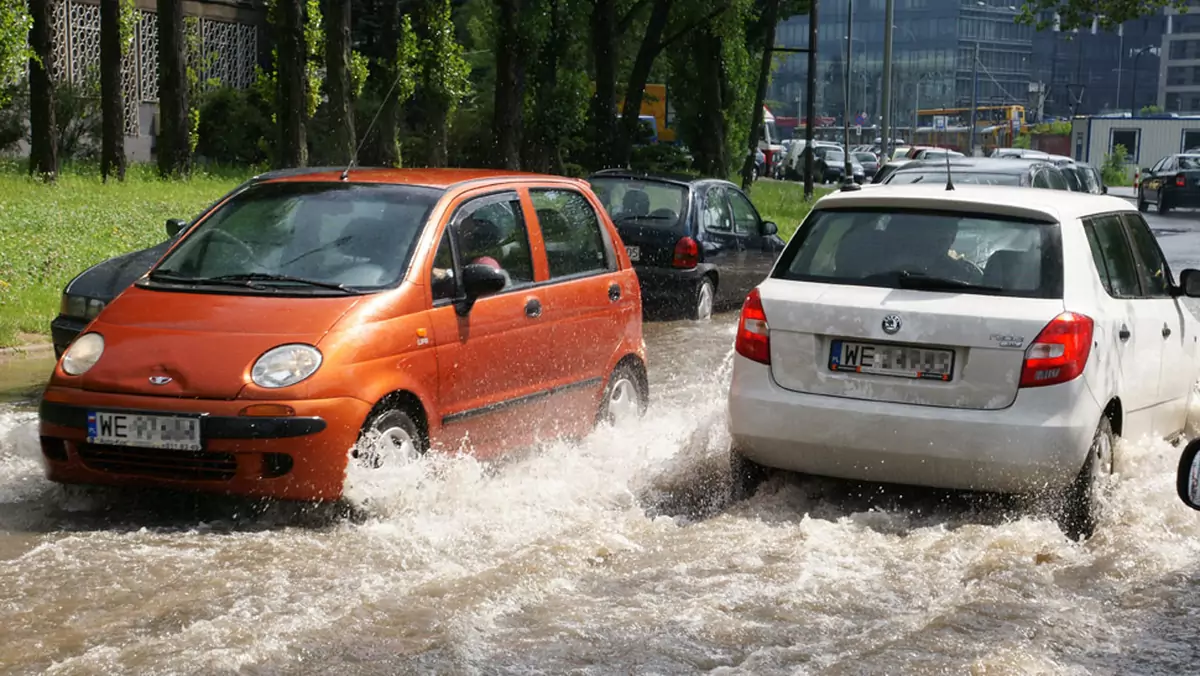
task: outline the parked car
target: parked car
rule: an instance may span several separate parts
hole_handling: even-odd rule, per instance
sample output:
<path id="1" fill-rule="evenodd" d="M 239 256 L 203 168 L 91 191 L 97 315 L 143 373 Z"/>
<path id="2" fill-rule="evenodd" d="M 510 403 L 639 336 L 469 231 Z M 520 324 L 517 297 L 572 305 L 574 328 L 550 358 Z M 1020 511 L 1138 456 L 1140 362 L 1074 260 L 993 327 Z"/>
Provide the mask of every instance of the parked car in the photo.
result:
<path id="1" fill-rule="evenodd" d="M 1181 305 L 1181 296 L 1200 297 L 1200 270 L 1184 270 L 1177 285 L 1150 228 L 1129 202 L 1114 197 L 1016 188 L 930 185 L 842 192 L 822 198 L 786 247 L 768 278 L 746 298 L 735 340 L 736 352 L 728 401 L 735 497 L 748 496 L 771 468 L 857 480 L 1006 493 L 1052 490 L 1062 494 L 1060 524 L 1072 538 L 1088 537 L 1095 526 L 1098 504 L 1095 497 L 1112 472 L 1115 437 L 1178 436 L 1187 428 L 1187 412 L 1198 373 L 1197 319 Z"/>
<path id="2" fill-rule="evenodd" d="M 187 228 L 230 197 L 260 182 L 313 173 L 340 171 L 341 168 L 325 167 L 321 168 L 287 169 L 268 172 L 252 177 L 212 204 L 190 222 L 176 218 L 166 220 L 166 240 L 152 247 L 123 254 L 101 262 L 81 272 L 65 286 L 61 299 L 59 315 L 51 321 L 51 337 L 56 356 L 60 358 L 69 344 L 75 339 L 109 302 L 147 272 L 166 252 Z"/>
<path id="3" fill-rule="evenodd" d="M 890 160 L 877 169 L 876 173 L 872 178 L 871 184 L 874 185 L 885 183 L 888 177 L 898 169 L 914 161 L 903 158 L 901 159 L 894 159 Z"/>
<path id="4" fill-rule="evenodd" d="M 867 151 L 859 151 L 853 153 L 853 157 L 863 168 L 864 182 L 868 181 L 873 178 L 880 166 L 879 159 L 873 152 Z"/>
<path id="5" fill-rule="evenodd" d="M 1070 189 L 1062 170 L 1047 162 L 1036 160 L 975 158 L 956 158 L 948 162 L 944 159 L 932 160 L 914 160 L 896 169 L 885 178 L 884 183 L 891 185 L 918 183 L 936 183 L 944 186 L 947 181 L 947 164 L 955 185 L 966 184 L 1043 188 L 1066 191 Z"/>
<path id="6" fill-rule="evenodd" d="M 1149 203 L 1154 203 L 1159 214 L 1165 214 L 1172 208 L 1200 208 L 1200 155 L 1178 154 L 1163 158 L 1151 168 L 1140 169 L 1141 179 L 1137 194 L 1137 204 L 1139 211 L 1147 212 Z"/>
<path id="7" fill-rule="evenodd" d="M 466 170 L 353 169 L 259 180 L 230 196 L 188 228 L 151 270 L 109 303 L 65 352 L 53 372 L 40 407 L 40 439 L 49 479 L 63 483 L 154 486 L 299 500 L 339 499 L 350 462 L 366 470 L 410 461 L 428 450 L 458 450 L 469 441 L 483 458 L 548 436 L 585 434 L 597 421 L 641 416 L 648 401 L 640 293 L 618 232 L 585 181 L 549 176 Z"/>
<path id="8" fill-rule="evenodd" d="M 947 155 L 952 158 L 959 158 L 964 157 L 964 154 L 950 149 L 933 147 L 926 148 L 914 149 L 910 154 L 910 158 L 916 160 L 923 160 L 944 159 Z"/>
<path id="9" fill-rule="evenodd" d="M 996 158 L 1008 158 L 1029 159 L 1050 160 L 1050 155 L 1042 151 L 1020 148 L 995 148 L 989 157 Z"/>
<path id="10" fill-rule="evenodd" d="M 1081 163 L 1077 163 L 1061 169 L 1066 173 L 1073 173 L 1080 183 L 1083 192 L 1087 192 L 1093 194 L 1107 194 L 1107 187 L 1104 183 L 1102 175 L 1096 168 L 1090 165 Z"/>
<path id="11" fill-rule="evenodd" d="M 736 307 L 748 291 L 766 275 L 784 244 L 774 223 L 763 220 L 752 202 L 738 187 L 726 181 L 677 176 L 639 174 L 623 170 L 605 170 L 592 175 L 589 181 L 617 228 L 637 274 L 646 307 L 681 311 L 694 320 L 708 319 L 715 308 Z"/>
<path id="12" fill-rule="evenodd" d="M 803 180 L 804 173 L 805 151 L 807 145 L 805 139 L 796 139 L 789 147 L 784 163 L 784 177 L 789 180 Z M 826 141 L 814 140 L 813 149 L 828 148 L 840 151 L 843 147 L 837 143 Z"/>

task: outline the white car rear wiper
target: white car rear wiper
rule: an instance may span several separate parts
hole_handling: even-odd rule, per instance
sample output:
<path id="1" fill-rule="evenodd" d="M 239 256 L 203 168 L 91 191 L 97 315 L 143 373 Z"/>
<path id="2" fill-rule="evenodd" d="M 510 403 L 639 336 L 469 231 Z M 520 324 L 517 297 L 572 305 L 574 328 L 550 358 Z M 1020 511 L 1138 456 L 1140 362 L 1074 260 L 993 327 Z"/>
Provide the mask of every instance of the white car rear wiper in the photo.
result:
<path id="1" fill-rule="evenodd" d="M 908 289 L 929 290 L 965 290 L 1001 293 L 1005 290 L 1000 287 L 979 285 L 954 279 L 934 276 L 923 273 L 906 270 L 894 272 L 900 287 Z"/>

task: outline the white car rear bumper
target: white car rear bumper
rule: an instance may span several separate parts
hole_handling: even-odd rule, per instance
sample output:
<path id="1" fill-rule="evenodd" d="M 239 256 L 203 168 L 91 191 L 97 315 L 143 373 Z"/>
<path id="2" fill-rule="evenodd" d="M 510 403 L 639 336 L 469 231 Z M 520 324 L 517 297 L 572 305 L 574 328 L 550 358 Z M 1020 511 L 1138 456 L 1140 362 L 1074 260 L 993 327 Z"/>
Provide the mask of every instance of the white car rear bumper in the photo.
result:
<path id="1" fill-rule="evenodd" d="M 1017 493 L 1067 485 L 1080 471 L 1103 411 L 1081 378 L 1061 385 L 1022 390 L 1011 407 L 1000 410 L 971 410 L 881 402 L 797 393 L 780 388 L 771 378 L 769 367 L 736 355 L 729 399 L 730 428 L 735 449 L 752 460 L 770 467 L 816 475 L 943 488 Z"/>

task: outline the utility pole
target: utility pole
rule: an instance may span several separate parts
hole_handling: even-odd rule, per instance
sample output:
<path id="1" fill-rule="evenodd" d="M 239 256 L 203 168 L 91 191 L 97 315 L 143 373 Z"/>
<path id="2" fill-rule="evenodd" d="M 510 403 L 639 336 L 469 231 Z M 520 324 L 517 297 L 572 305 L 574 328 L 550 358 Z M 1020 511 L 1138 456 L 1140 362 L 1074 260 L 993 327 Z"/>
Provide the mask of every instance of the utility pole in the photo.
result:
<path id="1" fill-rule="evenodd" d="M 977 118 L 978 96 L 978 75 L 979 63 L 980 43 L 977 42 L 974 50 L 973 73 L 972 86 L 970 119 L 969 140 L 969 155 L 974 156 L 976 145 L 976 132 Z"/>
<path id="2" fill-rule="evenodd" d="M 891 102 L 894 10 L 894 0 L 886 0 L 884 38 L 883 73 L 883 81 L 881 103 L 883 114 L 881 129 L 881 150 L 884 158 L 890 158 L 890 153 L 892 133 L 892 109 Z"/>
<path id="3" fill-rule="evenodd" d="M 819 0 L 810 0 L 809 25 L 809 39 L 807 57 L 807 80 L 805 136 L 806 140 L 804 166 L 804 194 L 806 200 L 810 200 L 814 197 L 813 155 L 816 82 L 817 82 L 818 16 Z"/>
<path id="4" fill-rule="evenodd" d="M 843 117 L 844 137 L 843 141 L 844 159 L 844 171 L 843 184 L 848 185 L 853 184 L 852 166 L 849 149 L 850 109 L 851 66 L 852 62 L 852 48 L 853 0 L 847 0 L 847 17 L 846 56 L 844 70 L 844 112 Z"/>

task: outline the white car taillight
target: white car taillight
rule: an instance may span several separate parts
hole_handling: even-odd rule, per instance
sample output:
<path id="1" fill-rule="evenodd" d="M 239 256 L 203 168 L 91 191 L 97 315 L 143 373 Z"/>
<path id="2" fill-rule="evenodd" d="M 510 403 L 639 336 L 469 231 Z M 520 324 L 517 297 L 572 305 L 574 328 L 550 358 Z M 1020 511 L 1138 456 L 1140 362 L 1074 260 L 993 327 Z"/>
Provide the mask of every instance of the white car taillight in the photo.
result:
<path id="1" fill-rule="evenodd" d="M 735 343 L 735 351 L 744 357 L 763 364 L 770 364 L 769 329 L 758 289 L 754 288 L 748 295 L 743 305 Z"/>
<path id="2" fill-rule="evenodd" d="M 1068 382 L 1082 374 L 1091 351 L 1094 323 L 1090 317 L 1075 312 L 1064 312 L 1051 321 L 1039 334 L 1026 351 L 1025 359 L 1019 387 L 1025 388 L 1046 386 Z"/>

